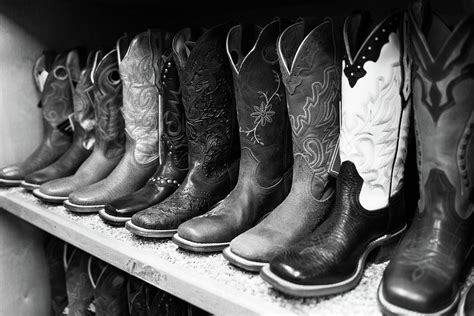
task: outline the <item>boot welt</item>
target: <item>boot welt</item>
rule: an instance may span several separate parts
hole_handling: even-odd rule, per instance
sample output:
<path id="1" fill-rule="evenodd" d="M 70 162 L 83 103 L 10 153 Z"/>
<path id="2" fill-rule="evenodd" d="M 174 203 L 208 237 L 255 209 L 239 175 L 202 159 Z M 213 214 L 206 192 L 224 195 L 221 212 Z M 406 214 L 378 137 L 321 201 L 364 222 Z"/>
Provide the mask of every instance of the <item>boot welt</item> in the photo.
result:
<path id="1" fill-rule="evenodd" d="M 68 197 L 54 196 L 46 194 L 40 191 L 40 189 L 34 189 L 32 193 L 33 193 L 34 196 L 43 201 L 50 203 L 58 204 L 62 204 L 64 201 L 68 199 Z"/>
<path id="2" fill-rule="evenodd" d="M 104 208 L 105 205 L 80 205 L 72 203 L 68 200 L 63 201 L 63 206 L 67 209 L 73 212 L 82 213 L 97 213 L 100 209 Z"/>
<path id="3" fill-rule="evenodd" d="M 4 179 L 0 178 L 0 187 L 12 187 L 21 185 L 21 184 L 23 180 L 16 180 Z"/>
<path id="4" fill-rule="evenodd" d="M 102 220 L 108 224 L 115 226 L 124 226 L 127 221 L 131 220 L 131 217 L 124 217 L 114 216 L 109 214 L 104 210 L 106 209 L 102 209 L 100 210 L 99 211 L 99 215 Z"/>
<path id="5" fill-rule="evenodd" d="M 261 262 L 249 260 L 237 255 L 231 251 L 230 247 L 228 247 L 223 250 L 223 254 L 224 258 L 230 262 L 233 265 L 250 272 L 259 272 L 261 268 L 265 266 L 268 263 L 264 262 Z"/>
<path id="6" fill-rule="evenodd" d="M 339 282 L 330 284 L 310 285 L 303 285 L 294 283 L 286 280 L 278 276 L 271 271 L 269 265 L 265 265 L 260 272 L 262 279 L 281 292 L 291 295 L 301 297 L 311 297 L 324 296 L 341 293 L 355 288 L 359 283 L 363 275 L 365 265 L 367 257 L 372 251 L 381 246 L 389 244 L 400 237 L 406 229 L 406 224 L 405 227 L 393 234 L 387 234 L 376 239 L 369 243 L 366 249 L 360 258 L 355 272 L 348 278 Z"/>
<path id="7" fill-rule="evenodd" d="M 21 184 L 21 186 L 27 190 L 32 191 L 40 187 L 40 185 L 39 184 L 35 184 L 24 181 L 22 181 Z"/>
<path id="8" fill-rule="evenodd" d="M 143 228 L 138 226 L 134 224 L 130 221 L 126 221 L 125 228 L 134 234 L 142 237 L 155 238 L 171 238 L 177 231 L 177 229 L 163 230 L 155 230 Z"/>
<path id="9" fill-rule="evenodd" d="M 455 309 L 459 300 L 459 293 L 449 305 L 441 310 L 431 313 L 423 313 L 416 311 L 409 310 L 405 308 L 397 306 L 389 302 L 385 297 L 383 293 L 382 286 L 382 281 L 379 286 L 378 291 L 377 297 L 380 308 L 384 315 L 394 316 L 397 315 L 407 315 L 426 316 L 447 315 L 451 315 L 453 310 Z"/>
<path id="10" fill-rule="evenodd" d="M 172 238 L 172 241 L 181 248 L 189 251 L 196 252 L 219 252 L 221 251 L 229 245 L 229 242 L 217 243 L 200 243 L 194 242 L 179 236 L 178 234 L 174 234 Z"/>

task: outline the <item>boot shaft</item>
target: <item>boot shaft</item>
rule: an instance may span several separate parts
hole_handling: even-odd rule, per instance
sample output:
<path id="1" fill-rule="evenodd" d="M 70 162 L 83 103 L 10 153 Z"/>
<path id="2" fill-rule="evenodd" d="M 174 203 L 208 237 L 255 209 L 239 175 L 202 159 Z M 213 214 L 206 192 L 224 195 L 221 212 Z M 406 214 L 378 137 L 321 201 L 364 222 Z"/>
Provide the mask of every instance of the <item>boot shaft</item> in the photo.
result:
<path id="1" fill-rule="evenodd" d="M 255 25 L 238 25 L 231 28 L 227 36 L 226 47 L 233 74 L 237 115 L 239 126 L 241 149 L 247 149 L 241 153 L 252 157 L 241 161 L 241 170 L 246 169 L 254 170 L 249 164 L 263 164 L 261 168 L 257 168 L 257 174 L 252 174 L 259 184 L 266 186 L 270 186 L 280 179 L 282 174 L 290 168 L 293 161 L 291 143 L 291 133 L 286 105 L 286 97 L 279 67 L 275 44 L 279 35 L 286 25 L 283 21 L 276 19 L 263 28 Z M 246 160 L 246 166 L 242 165 Z"/>
<path id="2" fill-rule="evenodd" d="M 199 172 L 208 178 L 222 175 L 228 171 L 227 167 L 231 161 L 237 159 L 240 155 L 240 150 L 235 110 L 235 102 L 231 72 L 225 49 L 225 38 L 230 25 L 222 24 L 207 31 L 200 29 L 184 29 L 177 33 L 173 40 L 173 53 L 178 69 L 186 118 L 186 127 L 188 143 L 190 167 L 199 166 Z"/>
<path id="3" fill-rule="evenodd" d="M 402 12 L 395 11 L 372 29 L 370 17 L 366 14 L 355 14 L 347 18 L 344 27 L 345 58 L 343 62 L 340 152 L 341 162 L 350 161 L 354 163 L 359 174 L 364 181 L 359 198 L 363 207 L 368 210 L 380 209 L 388 205 L 390 197 L 395 195 L 401 189 L 402 185 L 409 124 L 410 106 L 408 102 L 410 95 L 410 68 L 404 45 L 404 30 L 405 18 Z"/>
<path id="4" fill-rule="evenodd" d="M 285 86 L 289 117 L 291 124 L 293 140 L 294 170 L 294 184 L 301 182 L 314 197 L 319 199 L 328 186 L 330 161 L 335 154 L 339 133 L 339 112 L 338 107 L 340 99 L 340 57 L 337 49 L 340 45 L 335 25 L 331 19 L 301 20 L 286 29 L 280 36 L 277 43 L 277 48 L 283 79 Z"/>
<path id="5" fill-rule="evenodd" d="M 93 69 L 92 80 L 94 87 L 93 91 L 94 97 L 94 109 L 96 122 L 95 131 L 96 142 L 95 147 L 103 152 L 106 157 L 111 159 L 119 156 L 123 154 L 125 145 L 125 123 L 120 109 L 122 105 L 122 85 L 118 69 L 117 56 L 117 52 L 114 48 L 101 59 L 96 55 Z"/>
<path id="6" fill-rule="evenodd" d="M 415 116 L 415 128 L 417 139 L 418 164 L 420 183 L 420 192 L 419 211 L 422 212 L 426 209 L 439 209 L 434 205 L 443 204 L 442 212 L 452 210 L 460 218 L 465 219 L 471 215 L 474 209 L 473 192 L 474 171 L 472 167 L 474 156 L 474 148 L 471 135 L 474 127 L 474 85 L 473 81 L 474 75 L 474 14 L 467 15 L 451 30 L 438 16 L 434 15 L 426 2 L 415 1 L 409 13 L 409 20 L 411 31 L 410 49 L 413 61 L 413 97 Z M 440 196 L 432 193 L 440 190 L 436 188 L 445 188 L 439 204 L 435 202 Z"/>
<path id="7" fill-rule="evenodd" d="M 163 66 L 163 62 L 162 55 L 166 55 L 170 53 L 171 47 L 171 34 L 166 32 L 149 30 L 138 35 L 133 39 L 128 47 L 124 57 L 119 62 L 120 73 L 123 85 L 123 111 L 126 132 L 129 137 L 134 143 L 133 148 L 135 160 L 140 164 L 147 164 L 152 163 L 159 157 L 159 110 L 162 105 L 162 101 L 161 70 Z"/>

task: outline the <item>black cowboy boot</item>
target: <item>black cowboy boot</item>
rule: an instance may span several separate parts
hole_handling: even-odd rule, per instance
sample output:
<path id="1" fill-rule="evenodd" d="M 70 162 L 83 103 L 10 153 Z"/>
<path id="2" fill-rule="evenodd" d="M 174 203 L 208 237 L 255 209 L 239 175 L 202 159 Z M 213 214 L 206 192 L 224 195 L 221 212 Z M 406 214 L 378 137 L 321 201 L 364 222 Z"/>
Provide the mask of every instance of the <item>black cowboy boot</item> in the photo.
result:
<path id="1" fill-rule="evenodd" d="M 66 66 L 66 61 L 70 55 L 77 55 L 77 51 L 73 50 L 68 53 L 61 54 L 56 56 L 50 71 L 47 65 L 47 57 L 40 57 L 35 67 L 35 77 L 39 90 L 44 82 L 40 105 L 43 109 L 43 138 L 42 142 L 31 155 L 27 158 L 21 164 L 8 166 L 0 170 L 0 186 L 15 186 L 20 185 L 27 175 L 44 168 L 52 163 L 60 157 L 68 149 L 71 144 L 72 138 L 72 131 L 69 120 L 69 115 L 73 112 L 72 89 L 71 82 Z M 33 189 L 37 186 L 33 186 L 29 189 Z"/>
<path id="2" fill-rule="evenodd" d="M 95 140 L 93 133 L 95 124 L 93 106 L 93 100 L 90 96 L 93 86 L 91 78 L 91 73 L 97 59 L 98 52 L 94 51 L 89 54 L 86 65 L 80 72 L 78 61 L 72 62 L 68 65 L 69 72 L 74 81 L 78 77 L 78 82 L 73 94 L 74 113 L 71 120 L 74 127 L 74 136 L 72 145 L 65 154 L 61 156 L 58 160 L 49 166 L 26 177 L 25 182 L 32 184 L 42 184 L 67 175 L 75 171 L 89 155 L 94 144 Z M 34 190 L 33 194 L 37 197 L 46 201 L 58 202 L 53 195 L 51 198 L 48 194 L 44 194 L 40 188 Z M 59 202 L 63 202 L 60 198 Z"/>
<path id="3" fill-rule="evenodd" d="M 346 53 L 343 64 L 344 74 L 342 78 L 341 105 L 340 154 L 342 163 L 337 182 L 336 201 L 326 220 L 307 237 L 274 258 L 261 272 L 261 276 L 274 287 L 283 292 L 298 296 L 317 296 L 343 292 L 356 286 L 361 279 L 368 254 L 373 250 L 394 240 L 405 230 L 405 210 L 402 186 L 410 106 L 407 102 L 409 95 L 409 68 L 402 50 L 403 28 L 402 29 L 403 14 L 397 10 L 371 30 L 367 17 L 361 14 L 356 14 L 346 19 L 344 34 Z"/>
<path id="4" fill-rule="evenodd" d="M 161 203 L 135 214 L 130 221 L 126 223 L 126 227 L 135 234 L 147 237 L 171 237 L 181 223 L 196 216 L 204 214 L 224 198 L 234 187 L 237 179 L 240 151 L 231 72 L 225 49 L 225 38 L 230 26 L 224 23 L 208 31 L 185 29 L 176 34 L 173 40 L 174 57 L 178 68 L 186 117 L 190 169 L 183 183 L 174 193 Z"/>
<path id="5" fill-rule="evenodd" d="M 233 240 L 228 248 L 224 250 L 224 257 L 233 264 L 250 271 L 258 271 L 276 255 L 313 231 L 326 216 L 334 200 L 335 183 L 328 174 L 330 159 L 334 156 L 339 134 L 340 64 L 341 59 L 338 55 L 336 47 L 340 47 L 340 42 L 336 40 L 336 31 L 333 22 L 328 20 L 300 21 L 287 28 L 277 40 L 277 48 L 287 96 L 288 112 L 292 128 L 294 165 L 293 170 L 293 183 L 288 197 L 258 225 Z"/>
<path id="6" fill-rule="evenodd" d="M 275 42 L 282 29 L 282 23 L 278 18 L 263 28 L 252 25 L 237 25 L 230 30 L 227 39 L 227 51 L 234 77 L 237 113 L 240 129 L 241 156 L 238 181 L 236 186 L 220 205 L 203 215 L 190 220 L 180 225 L 173 241 L 182 248 L 198 252 L 219 251 L 225 248 L 233 238 L 252 227 L 266 214 L 274 209 L 287 195 L 291 186 L 292 165 L 291 134 L 286 107 L 286 100 L 276 51 Z"/>
<path id="7" fill-rule="evenodd" d="M 96 53 L 92 76 L 93 90 L 88 90 L 85 96 L 94 100 L 92 105 L 95 115 L 95 142 L 93 152 L 89 157 L 81 166 L 73 176 L 63 178 L 51 181 L 44 184 L 37 190 L 32 192 L 38 197 L 46 201 L 54 203 L 62 203 L 72 192 L 97 182 L 105 178 L 113 169 L 118 164 L 124 153 L 125 147 L 124 121 L 120 109 L 122 102 L 122 85 L 119 76 L 117 60 L 117 51 L 114 49 L 104 56 L 100 52 Z"/>
<path id="8" fill-rule="evenodd" d="M 415 129 L 417 138 L 418 168 L 420 180 L 420 198 L 417 211 L 412 225 L 400 244 L 396 254 L 386 269 L 379 289 L 378 300 L 383 311 L 390 314 L 438 315 L 452 313 L 458 303 L 461 285 L 467 269 L 471 269 L 471 263 L 468 259 L 473 246 L 474 208 L 474 167 L 474 146 L 472 139 L 474 124 L 474 13 L 467 15 L 452 30 L 438 16 L 433 14 L 427 3 L 415 0 L 409 13 L 409 24 L 411 28 L 410 52 L 413 59 L 413 104 L 415 112 Z"/>
<path id="9" fill-rule="evenodd" d="M 161 99 L 160 90 L 161 80 L 160 57 L 170 51 L 171 43 L 171 37 L 169 33 L 148 30 L 136 36 L 129 45 L 123 37 L 117 44 L 120 72 L 123 88 L 123 115 L 125 120 L 126 142 L 126 152 L 119 164 L 106 178 L 96 183 L 73 192 L 64 203 L 65 207 L 74 212 L 97 212 L 110 202 L 116 199 L 134 192 L 143 186 L 159 165 L 159 131 L 158 116 Z"/>
<path id="10" fill-rule="evenodd" d="M 142 210 L 158 203 L 162 201 L 174 192 L 183 181 L 188 171 L 187 141 L 185 131 L 185 122 L 184 109 L 182 104 L 181 95 L 177 70 L 171 53 L 161 59 L 162 79 L 161 85 L 163 98 L 162 101 L 163 106 L 160 123 L 163 131 L 161 143 L 164 149 L 160 151 L 163 155 L 161 164 L 153 176 L 147 182 L 144 187 L 132 194 L 124 196 L 105 205 L 105 208 L 98 213 L 104 221 L 113 225 L 124 225 L 126 221 L 130 220 L 132 215 Z"/>

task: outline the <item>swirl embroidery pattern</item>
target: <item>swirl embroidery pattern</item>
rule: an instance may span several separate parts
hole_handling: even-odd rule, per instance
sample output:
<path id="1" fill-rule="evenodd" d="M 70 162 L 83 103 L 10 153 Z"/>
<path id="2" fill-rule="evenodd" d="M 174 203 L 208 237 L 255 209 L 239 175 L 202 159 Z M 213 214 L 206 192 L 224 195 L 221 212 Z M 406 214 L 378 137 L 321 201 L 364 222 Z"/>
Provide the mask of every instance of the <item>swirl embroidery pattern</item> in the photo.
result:
<path id="1" fill-rule="evenodd" d="M 275 111 L 272 110 L 273 106 L 272 101 L 281 101 L 282 97 L 278 92 L 281 84 L 281 80 L 279 74 L 275 71 L 273 71 L 274 75 L 274 80 L 277 85 L 275 91 L 268 97 L 268 92 L 264 92 L 260 91 L 257 92 L 260 96 L 261 101 L 260 106 L 254 106 L 254 111 L 249 115 L 254 118 L 254 126 L 252 129 L 246 128 L 248 129 L 239 128 L 239 132 L 244 133 L 255 144 L 265 145 L 261 138 L 258 134 L 257 130 L 260 126 L 263 127 L 268 123 L 272 123 L 272 118 L 275 114 Z"/>

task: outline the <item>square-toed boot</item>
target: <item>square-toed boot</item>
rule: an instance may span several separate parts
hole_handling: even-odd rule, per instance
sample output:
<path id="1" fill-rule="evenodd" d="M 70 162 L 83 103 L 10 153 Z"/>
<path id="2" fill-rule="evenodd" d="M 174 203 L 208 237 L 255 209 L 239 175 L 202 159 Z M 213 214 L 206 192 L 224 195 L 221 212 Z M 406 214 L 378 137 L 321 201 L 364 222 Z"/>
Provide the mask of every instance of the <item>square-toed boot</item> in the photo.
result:
<path id="1" fill-rule="evenodd" d="M 168 55 L 164 55 L 160 61 L 161 65 L 162 77 L 161 87 L 163 96 L 162 101 L 162 108 L 159 114 L 162 133 L 161 142 L 162 149 L 160 151 L 162 161 L 155 173 L 142 188 L 132 194 L 121 197 L 105 205 L 105 208 L 99 212 L 100 217 L 106 222 L 113 225 L 123 225 L 136 213 L 162 201 L 170 195 L 177 189 L 184 179 L 188 171 L 188 156 L 184 109 L 182 102 L 179 79 L 176 66 L 171 51 Z"/>
<path id="2" fill-rule="evenodd" d="M 103 180 L 75 191 L 69 195 L 69 199 L 64 202 L 65 207 L 74 212 L 97 212 L 110 202 L 116 199 L 134 192 L 143 186 L 156 170 L 159 165 L 159 152 L 158 148 L 159 132 L 158 115 L 161 99 L 160 90 L 161 72 L 159 60 L 163 54 L 170 50 L 171 40 L 167 33 L 149 30 L 139 34 L 128 44 L 126 38 L 121 38 L 117 44 L 118 61 L 123 90 L 123 106 L 122 110 L 125 122 L 126 144 L 125 154 L 113 171 Z"/>
<path id="3" fill-rule="evenodd" d="M 413 103 L 415 118 L 420 194 L 417 211 L 412 224 L 399 246 L 397 251 L 384 273 L 378 293 L 378 300 L 383 313 L 390 314 L 443 315 L 453 313 L 459 301 L 461 284 L 472 266 L 472 261 L 468 259 L 473 249 L 474 223 L 474 164 L 474 146 L 472 139 L 474 124 L 474 13 L 467 14 L 452 30 L 432 11 L 427 1 L 414 1 L 409 11 L 410 39 L 410 51 L 413 62 Z"/>
<path id="4" fill-rule="evenodd" d="M 237 114 L 239 123 L 241 154 L 238 181 L 236 186 L 226 198 L 215 208 L 203 215 L 192 219 L 180 225 L 173 241 L 182 248 L 196 252 L 220 251 L 226 247 L 232 239 L 252 227 L 266 214 L 274 209 L 287 195 L 291 186 L 292 164 L 291 132 L 289 124 L 284 88 L 279 67 L 275 44 L 284 24 L 277 18 L 263 28 L 253 25 L 239 25 L 232 27 L 227 36 L 227 52 L 234 78 Z"/>
<path id="5" fill-rule="evenodd" d="M 172 237 L 180 224 L 194 217 L 204 214 L 224 198 L 234 187 L 237 181 L 240 152 L 232 75 L 225 48 L 226 35 L 230 28 L 228 24 L 222 24 L 204 32 L 200 29 L 185 29 L 177 33 L 173 40 L 173 50 L 179 74 L 186 117 L 186 126 L 189 155 L 189 171 L 185 179 L 178 189 L 163 202 L 135 214 L 125 227 L 135 234 L 146 237 Z"/>
<path id="6" fill-rule="evenodd" d="M 337 181 L 336 200 L 325 221 L 308 236 L 277 256 L 261 270 L 261 276 L 276 289 L 295 296 L 318 296 L 338 293 L 352 289 L 358 284 L 363 274 L 367 257 L 372 251 L 397 239 L 405 229 L 405 211 L 402 184 L 410 108 L 409 64 L 403 49 L 403 29 L 404 15 L 399 11 L 395 11 L 372 29 L 367 15 L 355 14 L 347 18 L 344 26 L 345 56 L 343 64 L 341 103 L 340 156 L 342 162 Z"/>
<path id="7" fill-rule="evenodd" d="M 43 113 L 43 139 L 41 143 L 31 155 L 25 159 L 22 163 L 5 167 L 0 170 L 0 186 L 15 186 L 20 185 L 27 175 L 37 171 L 46 167 L 55 161 L 68 150 L 72 141 L 72 132 L 69 120 L 69 116 L 73 111 L 72 90 L 73 92 L 72 82 L 69 77 L 66 62 L 69 55 L 77 55 L 77 52 L 74 50 L 67 53 L 60 54 L 55 57 L 51 67 L 48 66 L 49 55 L 43 55 L 37 61 L 34 68 L 34 72 L 35 80 L 39 89 L 43 88 L 40 101 Z M 38 186 L 34 186 L 30 189 L 33 189 Z"/>

